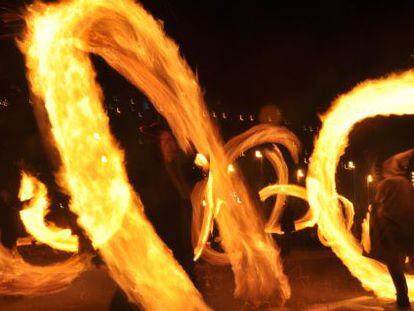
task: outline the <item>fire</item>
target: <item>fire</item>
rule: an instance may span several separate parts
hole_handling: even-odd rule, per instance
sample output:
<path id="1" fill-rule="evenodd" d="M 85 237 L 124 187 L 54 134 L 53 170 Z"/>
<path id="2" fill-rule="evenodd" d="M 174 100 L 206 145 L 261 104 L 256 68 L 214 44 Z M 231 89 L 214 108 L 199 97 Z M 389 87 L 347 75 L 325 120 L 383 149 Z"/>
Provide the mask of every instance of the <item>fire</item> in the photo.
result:
<path id="1" fill-rule="evenodd" d="M 200 295 L 147 220 L 139 197 L 129 185 L 124 165 L 124 156 L 111 135 L 107 118 L 102 107 L 102 93 L 95 81 L 95 73 L 87 54 L 96 53 L 138 88 L 142 90 L 169 123 L 182 149 L 189 153 L 195 149 L 200 155 L 197 160 L 209 173 L 208 178 L 197 186 L 193 194 L 196 215 L 204 215 L 204 220 L 195 230 L 200 230 L 195 251 L 196 258 L 205 252 L 213 254 L 218 263 L 231 263 L 235 276 L 236 294 L 255 302 L 265 301 L 277 291 L 282 300 L 289 297 L 290 289 L 281 264 L 278 251 L 270 235 L 264 232 L 265 223 L 260 218 L 237 169 L 232 163 L 241 152 L 258 144 L 278 142 L 285 145 L 296 160 L 300 143 L 287 129 L 258 126 L 235 138 L 224 147 L 215 127 L 209 118 L 196 77 L 179 54 L 178 47 L 164 33 L 161 26 L 139 5 L 130 0 L 73 0 L 51 5 L 37 4 L 30 7 L 27 17 L 27 33 L 20 45 L 25 55 L 33 93 L 44 101 L 56 146 L 62 158 L 62 166 L 57 177 L 59 183 L 71 196 L 70 208 L 79 216 L 79 224 L 85 229 L 95 248 L 99 249 L 113 277 L 133 301 L 150 310 L 208 310 Z M 306 189 L 291 185 L 275 185 L 261 190 L 261 198 L 279 193 L 272 215 L 265 229 L 270 232 L 278 232 L 277 222 L 286 194 L 309 200 L 311 210 L 296 223 L 299 229 L 318 223 L 321 240 L 328 244 L 366 288 L 374 291 L 379 297 L 394 297 L 394 288 L 385 267 L 377 262 L 362 256 L 361 245 L 349 231 L 353 216 L 353 203 L 337 194 L 335 182 L 336 167 L 348 143 L 347 137 L 354 124 L 370 117 L 393 114 L 400 115 L 414 113 L 414 73 L 410 71 L 381 80 L 363 83 L 347 94 L 339 98 L 326 116 L 309 165 Z M 14 293 L 39 293 L 63 288 L 87 266 L 87 260 L 81 256 L 75 256 L 65 263 L 43 268 L 31 266 L 18 257 L 0 248 L 0 262 L 11 271 L 2 270 L 1 293 L 8 293 L 7 282 L 16 282 Z M 44 217 L 48 204 L 46 187 L 35 179 L 23 174 L 21 200 L 31 199 L 21 214 L 29 233 L 55 248 L 71 251 L 77 251 L 77 238 L 68 230 L 54 228 L 45 224 Z M 283 183 L 287 183 L 287 169 L 277 148 L 270 152 L 256 153 L 257 158 L 268 157 Z M 205 246 L 214 218 L 218 224 L 225 254 L 215 254 Z M 414 277 L 408 277 L 409 287 L 414 295 Z M 27 285 L 22 284 L 24 275 Z"/>
<path id="2" fill-rule="evenodd" d="M 279 144 L 287 148 L 296 164 L 298 161 L 301 144 L 299 140 L 291 131 L 284 127 L 278 126 L 274 126 L 267 124 L 262 124 L 253 127 L 245 132 L 231 139 L 226 145 L 227 152 L 231 161 L 235 161 L 239 155 L 255 146 L 264 144 Z M 270 148 L 266 148 L 263 153 L 274 169 L 275 174 L 278 178 L 278 184 L 288 184 L 288 169 L 279 148 L 275 145 Z M 280 233 L 279 226 L 279 219 L 285 203 L 285 194 L 277 195 L 277 198 L 269 219 L 265 227 L 266 232 L 273 233 Z M 255 155 L 256 157 L 256 152 L 260 150 L 256 150 Z"/>
<path id="3" fill-rule="evenodd" d="M 204 169 L 202 170 L 208 170 L 208 162 L 207 158 L 203 155 L 204 154 L 198 153 L 194 161 L 195 164 L 200 167 Z"/>
<path id="4" fill-rule="evenodd" d="M 62 158 L 62 166 L 58 175 L 58 182 L 71 196 L 70 209 L 79 216 L 79 223 L 86 231 L 95 247 L 99 249 L 113 277 L 132 300 L 151 310 L 200 310 L 208 308 L 184 272 L 158 237 L 145 217 L 141 201 L 128 184 L 123 155 L 110 133 L 107 117 L 102 108 L 102 93 L 95 81 L 95 74 L 87 53 L 97 54 L 144 92 L 170 125 L 181 147 L 189 153 L 193 147 L 210 160 L 207 207 L 216 216 L 224 246 L 235 275 L 236 295 L 257 302 L 266 300 L 278 290 L 282 299 L 289 297 L 289 289 L 286 278 L 282 271 L 277 249 L 270 236 L 263 232 L 263 225 L 236 170 L 230 178 L 227 172 L 229 161 L 216 130 L 209 118 L 196 77 L 179 54 L 178 47 L 165 35 L 159 22 L 155 20 L 139 5 L 130 0 L 73 0 L 51 5 L 37 4 L 30 7 L 27 17 L 27 33 L 20 45 L 26 57 L 29 78 L 33 93 L 44 101 L 56 146 Z M 45 212 L 45 204 L 36 211 L 40 214 Z M 239 199 L 234 198 L 235 188 Z M 31 231 L 36 237 L 40 233 Z"/>
<path id="5" fill-rule="evenodd" d="M 321 234 L 336 254 L 349 269 L 354 276 L 358 278 L 366 289 L 374 291 L 377 296 L 387 298 L 394 298 L 395 290 L 385 266 L 374 260 L 362 256 L 362 247 L 348 229 L 349 221 L 343 221 L 343 216 L 338 200 L 335 181 L 336 167 L 348 144 L 348 136 L 354 125 L 368 118 L 379 116 L 414 114 L 414 72 L 408 71 L 401 74 L 390 76 L 384 79 L 369 81 L 361 84 L 347 94 L 338 98 L 328 113 L 322 118 L 323 124 L 319 137 L 316 141 L 315 149 L 312 155 L 308 171 L 307 186 L 309 202 L 315 214 L 319 214 L 318 225 Z M 408 286 L 410 290 L 410 295 L 414 295 L 414 277 L 408 275 Z M 347 202 L 348 209 L 351 202 Z"/>
<path id="6" fill-rule="evenodd" d="M 277 184 L 275 185 L 271 185 L 264 188 L 259 193 L 260 197 L 263 201 L 272 196 L 278 194 L 283 194 L 299 198 L 305 201 L 308 201 L 306 189 L 303 187 L 292 185 Z M 313 227 L 318 221 L 318 214 L 313 211 L 314 210 L 309 209 L 301 218 L 295 221 L 295 230 L 298 231 L 309 227 Z M 273 232 L 281 234 L 283 233 L 281 230 L 280 223 L 273 231 Z M 282 211 L 280 207 L 275 207 L 275 214 L 280 215 Z"/>
<path id="7" fill-rule="evenodd" d="M 32 265 L 23 260 L 18 252 L 11 252 L 0 245 L 0 294 L 5 295 L 38 295 L 49 294 L 53 292 L 62 290 L 68 286 L 80 273 L 89 268 L 89 256 L 84 254 L 82 255 L 74 255 L 68 260 L 64 262 L 44 267 Z M 20 214 L 27 231 L 34 236 L 40 241 L 58 249 L 75 252 L 77 249 L 77 237 L 71 235 L 70 230 L 63 230 L 46 226 L 44 218 L 47 212 L 47 206 L 48 204 L 46 187 L 35 178 L 23 173 L 19 195 L 19 200 L 28 202 Z"/>
<path id="8" fill-rule="evenodd" d="M 210 175 L 207 179 L 198 183 L 192 193 L 193 219 L 192 235 L 193 243 L 199 251 L 196 255 L 196 259 L 201 256 L 210 263 L 218 265 L 224 265 L 230 263 L 226 254 L 215 251 L 206 244 L 209 234 L 212 230 L 213 220 L 217 215 L 210 209 L 203 210 L 205 199 L 211 197 Z M 254 127 L 228 141 L 225 146 L 226 151 L 230 161 L 234 162 L 238 156 L 249 149 L 262 144 L 277 143 L 284 145 L 290 152 L 294 160 L 297 162 L 300 148 L 300 143 L 297 137 L 287 129 L 283 127 L 278 127 L 267 124 L 263 124 Z M 265 156 L 273 166 L 279 184 L 288 184 L 288 169 L 282 154 L 277 146 L 273 144 L 272 148 L 267 148 L 263 152 L 256 149 L 255 156 L 259 152 L 261 157 Z M 279 217 L 283 211 L 285 200 L 285 194 L 290 195 L 297 195 L 297 188 L 288 188 L 288 190 L 280 191 L 270 191 L 266 198 L 279 193 L 270 217 L 265 227 L 267 233 L 281 233 L 279 222 Z M 299 196 L 306 200 L 306 193 L 305 188 L 301 187 Z M 228 169 L 228 173 L 231 174 L 235 172 L 234 165 L 229 163 Z M 241 201 L 236 191 L 233 195 L 239 203 Z M 305 222 L 310 217 L 307 213 Z M 205 162 L 203 166 L 208 166 Z M 277 184 L 275 189 L 279 189 Z M 310 220 L 308 225 L 312 225 Z M 296 189 L 293 191 L 288 191 L 292 189 Z"/>
<path id="9" fill-rule="evenodd" d="M 17 253 L 12 253 L 0 245 L 0 295 L 22 295 L 26 296 L 33 295 L 45 295 L 65 289 L 77 277 L 84 271 L 88 269 L 90 265 L 89 255 L 76 255 L 63 262 L 51 265 L 45 267 L 32 265 L 28 263 Z"/>
<path id="10" fill-rule="evenodd" d="M 27 231 L 39 241 L 44 243 L 56 249 L 71 252 L 78 252 L 78 238 L 72 234 L 71 229 L 61 229 L 45 225 L 45 217 L 48 211 L 48 203 L 46 186 L 33 177 L 23 173 L 19 195 L 19 200 L 24 201 L 31 200 L 26 204 L 20 214 L 23 223 Z"/>
<path id="11" fill-rule="evenodd" d="M 45 267 L 32 265 L 26 262 L 17 251 L 9 251 L 0 245 L 0 295 L 43 295 L 62 290 L 66 288 L 77 277 L 90 266 L 90 256 L 85 254 L 73 256 L 64 262 L 51 265 Z M 43 217 L 46 211 L 47 205 L 46 193 L 43 185 L 34 178 L 24 174 L 22 180 L 21 190 L 19 196 L 22 201 L 31 200 L 28 207 L 20 213 L 27 229 L 33 234 L 39 234 L 39 240 L 61 249 L 75 247 L 77 247 L 77 241 L 72 237 L 68 231 L 53 230 L 45 225 Z"/>

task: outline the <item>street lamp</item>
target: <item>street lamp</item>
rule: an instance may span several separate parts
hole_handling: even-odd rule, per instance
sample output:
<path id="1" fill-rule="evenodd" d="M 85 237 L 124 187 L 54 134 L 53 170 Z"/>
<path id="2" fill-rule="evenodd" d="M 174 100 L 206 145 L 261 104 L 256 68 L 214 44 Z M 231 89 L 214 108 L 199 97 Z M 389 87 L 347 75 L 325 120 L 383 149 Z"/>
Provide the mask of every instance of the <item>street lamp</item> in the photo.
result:
<path id="1" fill-rule="evenodd" d="M 354 170 L 356 167 L 353 161 L 348 161 L 347 169 L 350 170 Z"/>
<path id="2" fill-rule="evenodd" d="M 370 203 L 370 185 L 373 181 L 373 176 L 370 174 L 368 174 L 366 179 L 367 183 L 367 196 L 368 206 Z"/>
<path id="3" fill-rule="evenodd" d="M 301 180 L 305 175 L 302 169 L 299 168 L 297 171 L 296 177 L 297 175 L 297 181 L 300 182 Z"/>
<path id="4" fill-rule="evenodd" d="M 256 150 L 255 153 L 255 157 L 260 160 L 260 182 L 263 182 L 263 155 L 261 151 L 260 150 Z"/>
<path id="5" fill-rule="evenodd" d="M 256 150 L 255 153 L 255 157 L 259 159 L 262 159 L 263 157 L 263 155 L 261 151 L 260 150 Z"/>
<path id="6" fill-rule="evenodd" d="M 356 177 L 355 173 L 356 167 L 355 163 L 351 160 L 344 166 L 346 170 L 348 170 L 352 171 L 353 179 L 353 202 L 355 206 L 356 204 Z"/>

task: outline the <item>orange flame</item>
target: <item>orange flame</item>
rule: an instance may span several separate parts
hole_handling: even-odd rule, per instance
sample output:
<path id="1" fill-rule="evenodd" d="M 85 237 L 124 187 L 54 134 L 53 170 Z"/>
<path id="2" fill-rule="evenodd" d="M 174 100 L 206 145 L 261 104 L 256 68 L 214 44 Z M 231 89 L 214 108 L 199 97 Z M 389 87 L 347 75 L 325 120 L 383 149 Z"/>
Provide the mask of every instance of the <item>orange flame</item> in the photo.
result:
<path id="1" fill-rule="evenodd" d="M 96 53 L 143 91 L 169 123 L 181 147 L 188 152 L 193 144 L 196 149 L 210 159 L 210 199 L 207 203 L 212 211 L 218 208 L 217 202 L 225 202 L 217 216 L 224 247 L 232 265 L 236 282 L 236 295 L 243 296 L 253 301 L 263 301 L 278 290 L 283 298 L 290 296 L 287 281 L 281 269 L 277 251 L 271 238 L 263 232 L 261 222 L 243 184 L 235 171 L 231 179 L 227 174 L 228 161 L 216 131 L 207 115 L 201 92 L 194 74 L 179 55 L 177 46 L 165 36 L 159 24 L 139 5 L 130 0 L 99 0 L 93 1 L 75 0 L 47 6 L 38 4 L 31 7 L 27 18 L 28 30 L 21 47 L 26 56 L 33 92 L 44 100 L 57 148 L 61 154 L 63 166 L 58 177 L 60 185 L 72 195 L 70 207 L 79 217 L 79 222 L 89 235 L 95 247 L 99 247 L 112 275 L 133 301 L 141 303 L 145 308 L 157 310 L 174 309 L 206 309 L 202 299 L 185 274 L 159 239 L 145 217 L 140 199 L 132 190 L 127 181 L 122 152 L 116 145 L 110 133 L 108 119 L 101 106 L 101 90 L 94 80 L 95 75 L 88 56 L 89 52 Z M 242 204 L 238 204 L 232 196 L 236 188 Z"/>
<path id="2" fill-rule="evenodd" d="M 26 262 L 17 252 L 13 253 L 1 246 L 0 247 L 0 294 L 5 295 L 22 295 L 26 296 L 35 295 L 45 295 L 65 289 L 68 285 L 72 283 L 74 279 L 80 275 L 80 273 L 89 268 L 90 264 L 89 256 L 83 255 L 77 255 L 72 257 L 64 262 L 51 265 L 45 267 L 32 265 Z"/>
<path id="3" fill-rule="evenodd" d="M 40 182 L 35 178 L 23 173 L 19 195 L 19 199 L 22 201 L 30 200 L 19 214 L 27 231 L 39 241 L 57 249 L 70 252 L 78 252 L 78 237 L 73 235 L 70 229 L 60 229 L 55 227 L 47 226 L 45 223 L 45 217 L 48 211 L 48 206 L 47 191 L 45 185 Z"/>
<path id="4" fill-rule="evenodd" d="M 55 141 L 62 158 L 63 166 L 58 180 L 71 194 L 70 208 L 79 215 L 79 222 L 86 230 L 95 246 L 99 247 L 112 275 L 132 300 L 143 305 L 146 309 L 195 309 L 199 310 L 208 309 L 182 269 L 175 261 L 170 252 L 157 237 L 153 229 L 144 217 L 142 204 L 129 185 L 123 163 L 123 154 L 116 145 L 109 130 L 108 119 L 101 106 L 101 91 L 94 81 L 94 72 L 86 53 L 80 50 L 86 47 L 93 23 L 114 18 L 113 26 L 117 27 L 116 18 L 122 26 L 122 19 L 116 14 L 129 15 L 132 9 L 152 20 L 142 9 L 131 2 L 125 1 L 123 5 L 110 1 L 97 1 L 92 4 L 88 1 L 75 1 L 47 6 L 38 4 L 31 8 L 27 19 L 28 31 L 22 48 L 26 54 L 29 75 L 34 93 L 43 99 L 48 113 Z"/>
<path id="5" fill-rule="evenodd" d="M 193 215 L 192 235 L 193 243 L 198 251 L 196 254 L 196 260 L 201 254 L 204 259 L 213 264 L 220 265 L 224 265 L 230 263 L 225 253 L 218 252 L 206 245 L 208 237 L 213 225 L 213 219 L 217 216 L 217 212 L 213 216 L 213 210 L 206 208 L 207 204 L 203 204 L 206 200 L 211 200 L 211 187 L 209 184 L 211 181 L 210 176 L 206 180 L 202 181 L 197 184 L 192 193 Z M 263 124 L 255 126 L 227 142 L 225 148 L 230 161 L 234 162 L 238 156 L 249 149 L 259 145 L 271 143 L 273 144 L 278 143 L 284 145 L 290 152 L 295 162 L 297 163 L 300 146 L 300 142 L 294 134 L 284 127 L 278 127 L 267 124 Z M 296 195 L 295 191 L 290 191 L 292 188 L 283 191 L 275 190 L 277 187 L 269 191 L 266 197 L 279 193 L 270 217 L 266 225 L 266 232 L 281 233 L 279 222 L 279 216 L 283 210 L 285 199 L 285 194 L 292 195 Z M 264 150 L 264 154 L 273 167 L 281 185 L 288 183 L 288 168 L 278 147 L 274 144 L 272 148 Z M 231 174 L 235 172 L 234 164 L 229 164 L 227 173 Z M 300 196 L 306 200 L 305 190 L 301 188 Z M 234 195 L 239 202 L 241 201 L 236 191 Z M 309 226 L 314 224 L 309 221 Z M 310 218 L 308 214 L 304 216 Z M 205 167 L 208 166 L 203 162 Z"/>
<path id="6" fill-rule="evenodd" d="M 5 295 L 43 295 L 63 290 L 83 271 L 89 269 L 90 263 L 90 256 L 85 254 L 73 256 L 64 262 L 51 265 L 45 267 L 32 265 L 24 260 L 17 251 L 9 251 L 0 245 L 0 294 Z M 39 239 L 46 243 L 65 249 L 68 245 L 66 239 L 70 236 L 70 232 L 65 231 L 62 235 L 59 230 L 53 230 L 45 225 L 43 217 L 46 209 L 47 203 L 45 189 L 42 184 L 33 178 L 24 174 L 22 180 L 21 190 L 19 194 L 20 200 L 31 200 L 28 207 L 21 212 L 22 217 L 28 230 L 33 233 L 39 234 Z M 77 243 L 73 246 L 77 247 Z"/>
<path id="7" fill-rule="evenodd" d="M 338 163 L 348 144 L 348 136 L 354 125 L 368 118 L 378 116 L 414 114 L 414 72 L 409 71 L 402 74 L 390 76 L 384 79 L 368 81 L 361 84 L 347 94 L 338 98 L 329 112 L 322 118 L 323 126 L 315 145 L 315 149 L 311 158 L 308 172 L 307 185 L 309 202 L 313 211 L 319 215 L 318 225 L 321 234 L 337 255 L 349 269 L 354 276 L 358 278 L 366 289 L 373 290 L 377 296 L 387 298 L 394 298 L 395 290 L 390 277 L 385 266 L 374 260 L 362 256 L 362 247 L 348 229 L 350 221 L 343 221 L 343 215 L 336 190 L 335 175 Z M 414 295 L 414 276 L 408 276 L 408 285 L 410 289 L 410 295 Z M 351 211 L 350 202 L 347 202 L 348 210 Z"/>

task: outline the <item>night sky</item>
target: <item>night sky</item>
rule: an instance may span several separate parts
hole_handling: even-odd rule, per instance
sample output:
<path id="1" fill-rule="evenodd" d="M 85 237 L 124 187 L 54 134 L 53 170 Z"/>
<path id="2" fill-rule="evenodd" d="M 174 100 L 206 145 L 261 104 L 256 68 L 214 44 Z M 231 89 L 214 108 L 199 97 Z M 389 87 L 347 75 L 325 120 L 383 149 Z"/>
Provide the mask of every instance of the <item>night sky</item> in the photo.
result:
<path id="1" fill-rule="evenodd" d="M 197 74 L 206 97 L 206 101 L 211 109 L 256 113 L 261 105 L 271 103 L 278 105 L 288 121 L 297 124 L 314 124 L 318 114 L 324 112 L 336 96 L 349 90 L 358 83 L 370 78 L 376 78 L 411 68 L 414 64 L 414 1 L 359 1 L 355 0 L 315 1 L 213 1 L 144 0 L 143 5 L 153 15 L 164 22 L 165 30 L 179 45 L 183 55 Z M 7 93 L 11 85 L 23 86 L 25 79 L 22 59 L 11 39 L 4 36 L 20 27 L 3 24 L 1 25 L 0 56 L 0 90 Z M 354 141 L 363 141 L 381 130 L 386 135 L 413 134 L 413 127 L 396 120 L 395 130 L 385 132 L 380 123 L 363 127 L 362 134 Z M 125 91 L 125 80 L 98 67 L 98 77 L 111 88 L 113 93 Z M 24 1 L 5 1 L 1 7 L 17 11 Z"/>
<path id="2" fill-rule="evenodd" d="M 410 1 L 256 1 L 189 1 L 185 4 L 181 1 L 143 1 L 146 8 L 164 22 L 166 30 L 178 43 L 193 69 L 197 71 L 202 86 L 206 91 L 206 99 L 211 106 L 219 104 L 254 111 L 263 103 L 274 103 L 280 106 L 289 119 L 301 121 L 314 117 L 316 111 L 324 111 L 335 96 L 348 90 L 365 79 L 380 77 L 396 71 L 408 69 L 414 64 L 414 2 Z"/>

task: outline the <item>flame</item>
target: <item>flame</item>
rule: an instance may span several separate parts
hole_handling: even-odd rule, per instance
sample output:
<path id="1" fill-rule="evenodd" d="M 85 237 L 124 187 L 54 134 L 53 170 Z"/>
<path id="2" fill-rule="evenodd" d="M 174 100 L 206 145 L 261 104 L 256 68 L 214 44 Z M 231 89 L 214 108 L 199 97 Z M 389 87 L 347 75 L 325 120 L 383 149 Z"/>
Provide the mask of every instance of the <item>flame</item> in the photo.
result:
<path id="1" fill-rule="evenodd" d="M 150 19 L 140 7 L 126 0 L 122 5 L 109 1 L 96 1 L 93 5 L 88 1 L 75 1 L 47 6 L 38 4 L 31 8 L 27 19 L 28 31 L 22 47 L 26 54 L 29 75 L 34 93 L 43 99 L 48 113 L 55 141 L 62 158 L 63 165 L 58 182 L 72 194 L 70 208 L 79 215 L 79 222 L 89 235 L 95 247 L 99 247 L 113 277 L 125 291 L 130 299 L 150 310 L 171 309 L 208 309 L 198 292 L 144 217 L 142 204 L 128 183 L 124 165 L 123 155 L 112 138 L 109 128 L 108 119 L 101 106 L 101 91 L 94 81 L 94 72 L 86 53 L 80 50 L 89 39 L 92 23 L 117 17 L 117 13 L 128 16 L 127 11 L 134 10 Z M 116 18 L 112 26 L 117 27 Z M 122 24 L 122 19 L 117 22 Z"/>
<path id="2" fill-rule="evenodd" d="M 206 157 L 202 154 L 201 153 L 197 153 L 196 157 L 194 161 L 195 164 L 200 167 L 204 169 L 202 170 L 208 170 L 208 161 Z"/>
<path id="3" fill-rule="evenodd" d="M 47 190 L 45 186 L 35 178 L 23 173 L 21 183 L 19 194 L 19 199 L 22 201 L 30 200 L 30 202 L 24 206 L 22 211 L 20 211 L 20 216 L 27 231 L 39 241 L 57 249 L 70 252 L 78 252 L 78 237 L 73 235 L 70 229 L 61 229 L 51 226 L 47 226 L 45 223 L 45 217 L 48 211 L 48 207 Z"/>
<path id="4" fill-rule="evenodd" d="M 259 193 L 262 202 L 271 196 L 278 194 L 283 194 L 299 198 L 303 200 L 308 201 L 306 189 L 303 187 L 295 185 L 276 184 L 268 186 L 262 189 Z M 318 214 L 313 212 L 310 208 L 301 218 L 295 221 L 295 230 L 299 231 L 309 227 L 313 227 L 317 223 L 318 219 Z M 275 225 L 272 232 L 276 233 L 281 234 L 283 233 L 281 229 L 280 225 Z M 280 209 L 275 212 L 278 216 L 282 212 L 280 207 L 277 207 Z"/>
<path id="5" fill-rule="evenodd" d="M 308 171 L 307 186 L 309 203 L 314 212 L 319 214 L 318 225 L 321 234 L 332 249 L 348 268 L 354 276 L 358 278 L 366 289 L 374 291 L 377 296 L 385 298 L 394 298 L 395 290 L 390 277 L 385 266 L 376 261 L 362 255 L 362 247 L 348 229 L 349 221 L 344 221 L 336 190 L 335 177 L 337 165 L 348 144 L 348 136 L 354 125 L 368 118 L 379 116 L 414 114 L 414 72 L 408 71 L 401 74 L 392 75 L 384 79 L 368 81 L 361 84 L 348 93 L 339 97 L 326 115 L 322 117 L 323 125 L 312 155 Z M 407 276 L 410 295 L 414 295 L 414 276 Z"/>
<path id="6" fill-rule="evenodd" d="M 273 126 L 269 124 L 262 124 L 253 127 L 241 134 L 231 139 L 226 145 L 226 150 L 231 161 L 235 161 L 238 156 L 248 150 L 256 146 L 265 144 L 279 144 L 287 148 L 296 164 L 298 161 L 301 144 L 299 140 L 291 131 L 284 127 L 278 126 Z M 288 169 L 280 149 L 275 145 L 270 149 L 265 149 L 263 153 L 274 169 L 279 184 L 288 184 Z M 281 233 L 279 223 L 279 219 L 285 203 L 285 195 L 282 194 L 277 196 L 275 203 L 268 221 L 265 227 L 266 232 L 273 233 Z M 257 157 L 256 152 L 260 150 L 256 150 L 255 155 Z M 261 151 L 259 155 L 263 156 Z"/>
<path id="7" fill-rule="evenodd" d="M 35 266 L 25 262 L 17 251 L 9 251 L 0 245 L 0 294 L 5 295 L 41 295 L 48 294 L 65 289 L 80 273 L 89 268 L 89 256 L 84 254 L 73 256 L 67 261 L 45 267 Z M 70 230 L 64 230 L 56 229 L 46 225 L 44 221 L 48 204 L 46 187 L 35 178 L 23 173 L 19 194 L 20 201 L 29 201 L 20 213 L 22 221 L 25 226 L 27 231 L 34 236 L 40 241 L 49 245 L 54 248 L 73 252 L 77 250 L 77 237 L 71 235 Z"/>
<path id="8" fill-rule="evenodd" d="M 196 258 L 203 251 L 214 217 L 218 223 L 226 255 L 220 255 L 218 259 L 231 263 L 235 275 L 236 295 L 258 302 L 268 299 L 277 289 L 282 299 L 289 297 L 290 291 L 276 248 L 270 236 L 262 231 L 264 224 L 258 216 L 237 170 L 228 171 L 235 156 L 258 141 L 258 137 L 266 138 L 261 142 L 274 142 L 265 135 L 267 128 L 257 128 L 231 141 L 224 147 L 207 113 L 196 78 L 178 52 L 178 47 L 164 35 L 161 26 L 139 5 L 130 0 L 73 0 L 54 5 L 34 4 L 27 16 L 28 31 L 21 47 L 26 56 L 29 77 L 34 94 L 44 100 L 56 145 L 64 163 L 57 180 L 72 196 L 70 208 L 79 216 L 79 223 L 87 232 L 95 247 L 99 247 L 112 275 L 132 300 L 151 310 L 176 309 L 208 309 L 201 297 L 146 219 L 141 201 L 127 182 L 123 154 L 110 134 L 108 119 L 101 106 L 102 92 L 94 80 L 94 72 L 87 53 L 98 54 L 148 96 L 160 113 L 165 116 L 182 148 L 189 153 L 193 147 L 205 157 L 199 159 L 202 166 L 210 169 L 208 179 L 200 183 L 195 190 L 195 198 L 206 211 L 195 251 Z M 318 222 L 321 241 L 329 245 L 367 289 L 371 289 L 380 297 L 393 298 L 394 288 L 385 267 L 379 263 L 363 256 L 360 244 L 349 231 L 354 213 L 352 203 L 337 194 L 335 182 L 336 167 L 348 143 L 347 138 L 355 123 L 379 115 L 401 115 L 414 113 L 414 73 L 410 71 L 380 80 L 366 82 L 338 99 L 323 121 L 323 126 L 311 158 L 306 181 L 307 189 L 290 185 L 274 185 L 261 191 L 262 199 L 277 193 L 308 199 L 312 209 L 297 223 L 301 229 Z M 3 264 L 1 293 L 43 293 L 47 289 L 56 291 L 72 281 L 86 266 L 83 257 L 77 256 L 62 264 L 41 268 L 28 265 L 17 255 L 0 248 L 0 260 Z M 28 231 L 38 239 L 56 248 L 76 251 L 77 241 L 68 231 L 47 226 L 44 221 L 48 203 L 46 189 L 39 181 L 23 175 L 21 200 L 32 199 L 21 214 Z M 273 155 L 266 153 L 278 172 L 285 172 L 282 160 L 275 150 Z M 267 230 L 271 230 L 278 217 L 284 196 L 279 196 Z M 292 139 L 286 147 L 295 158 L 298 146 Z M 414 277 L 408 277 L 410 295 L 414 294 Z M 256 156 L 261 159 L 264 154 L 257 152 Z M 356 168 L 351 161 L 348 168 Z M 9 286 L 7 282 L 13 282 L 15 288 Z"/>
<path id="9" fill-rule="evenodd" d="M 205 201 L 205 197 L 209 198 L 211 196 L 210 175 L 207 180 L 199 182 L 194 189 L 192 194 L 193 214 L 192 237 L 193 243 L 199 251 L 196 255 L 196 259 L 201 256 L 210 263 L 217 265 L 224 265 L 229 263 L 227 256 L 223 253 L 214 250 L 206 244 L 208 239 L 209 234 L 212 230 L 214 215 L 212 209 L 204 209 L 208 204 L 202 205 Z M 278 127 L 267 124 L 261 124 L 253 127 L 228 141 L 225 146 L 230 161 L 234 162 L 238 156 L 242 154 L 249 149 L 262 144 L 277 143 L 284 145 L 290 152 L 296 163 L 297 162 L 300 148 L 300 143 L 297 137 L 287 129 L 283 127 Z M 279 217 L 283 211 L 285 200 L 285 194 L 297 196 L 297 188 L 291 188 L 281 191 L 277 188 L 272 188 L 266 198 L 271 195 L 275 195 L 279 193 L 270 217 L 266 225 L 266 232 L 275 233 L 282 233 L 279 223 Z M 265 156 L 269 161 L 273 167 L 279 183 L 284 184 L 288 183 L 288 169 L 279 148 L 274 144 L 270 149 L 260 153 L 261 157 Z M 228 169 L 229 175 L 236 171 L 233 164 L 229 164 Z M 302 187 L 299 196 L 306 200 L 306 191 Z M 305 214 L 306 221 L 310 218 L 309 214 Z M 308 226 L 313 225 L 313 220 L 308 222 Z M 234 194 L 237 201 L 239 198 L 237 193 Z"/>
<path id="10" fill-rule="evenodd" d="M 75 255 L 63 262 L 51 265 L 45 267 L 32 265 L 24 260 L 16 250 L 10 251 L 0 245 L 0 295 L 22 295 L 26 296 L 35 295 L 44 295 L 63 290 L 76 278 L 84 271 L 90 268 L 90 256 L 85 254 L 79 255 Z M 39 234 L 39 239 L 52 246 L 63 249 L 67 247 L 66 242 L 71 233 L 67 231 L 62 235 L 58 230 L 54 231 L 49 227 L 45 226 L 43 217 L 46 211 L 47 202 L 45 189 L 43 185 L 34 178 L 23 173 L 21 188 L 19 194 L 19 198 L 23 201 L 30 200 L 30 207 L 26 207 L 21 213 L 24 222 L 30 232 L 35 234 Z M 77 247 L 77 242 L 75 237 L 73 241 L 75 247 Z"/>
<path id="11" fill-rule="evenodd" d="M 76 255 L 63 262 L 51 265 L 45 267 L 32 265 L 28 263 L 16 252 L 11 252 L 0 245 L 0 295 L 22 295 L 26 296 L 33 295 L 45 295 L 65 289 L 73 280 L 90 267 L 90 258 L 86 255 Z"/>
<path id="12" fill-rule="evenodd" d="M 210 159 L 210 174 L 208 207 L 217 218 L 225 249 L 235 273 L 236 289 L 235 294 L 256 302 L 266 300 L 278 290 L 282 299 L 289 297 L 289 288 L 278 257 L 278 252 L 271 238 L 262 231 L 263 225 L 236 170 L 229 178 L 227 171 L 229 162 L 217 133 L 207 113 L 196 78 L 178 52 L 178 48 L 164 33 L 160 25 L 139 5 L 130 0 L 98 0 L 94 1 L 74 0 L 52 5 L 35 4 L 31 6 L 27 19 L 27 34 L 20 46 L 26 56 L 29 77 L 34 94 L 43 99 L 52 128 L 53 136 L 63 164 L 58 177 L 59 184 L 71 194 L 70 208 L 79 216 L 79 223 L 87 232 L 95 247 L 99 247 L 112 275 L 132 300 L 152 310 L 178 309 L 207 309 L 201 297 L 146 219 L 141 201 L 128 184 L 122 151 L 118 148 L 109 130 L 108 119 L 101 106 L 102 92 L 94 80 L 95 74 L 87 53 L 96 53 L 145 93 L 161 114 L 165 116 L 182 148 L 189 153 L 193 147 Z M 234 201 L 235 188 L 240 199 Z"/>

